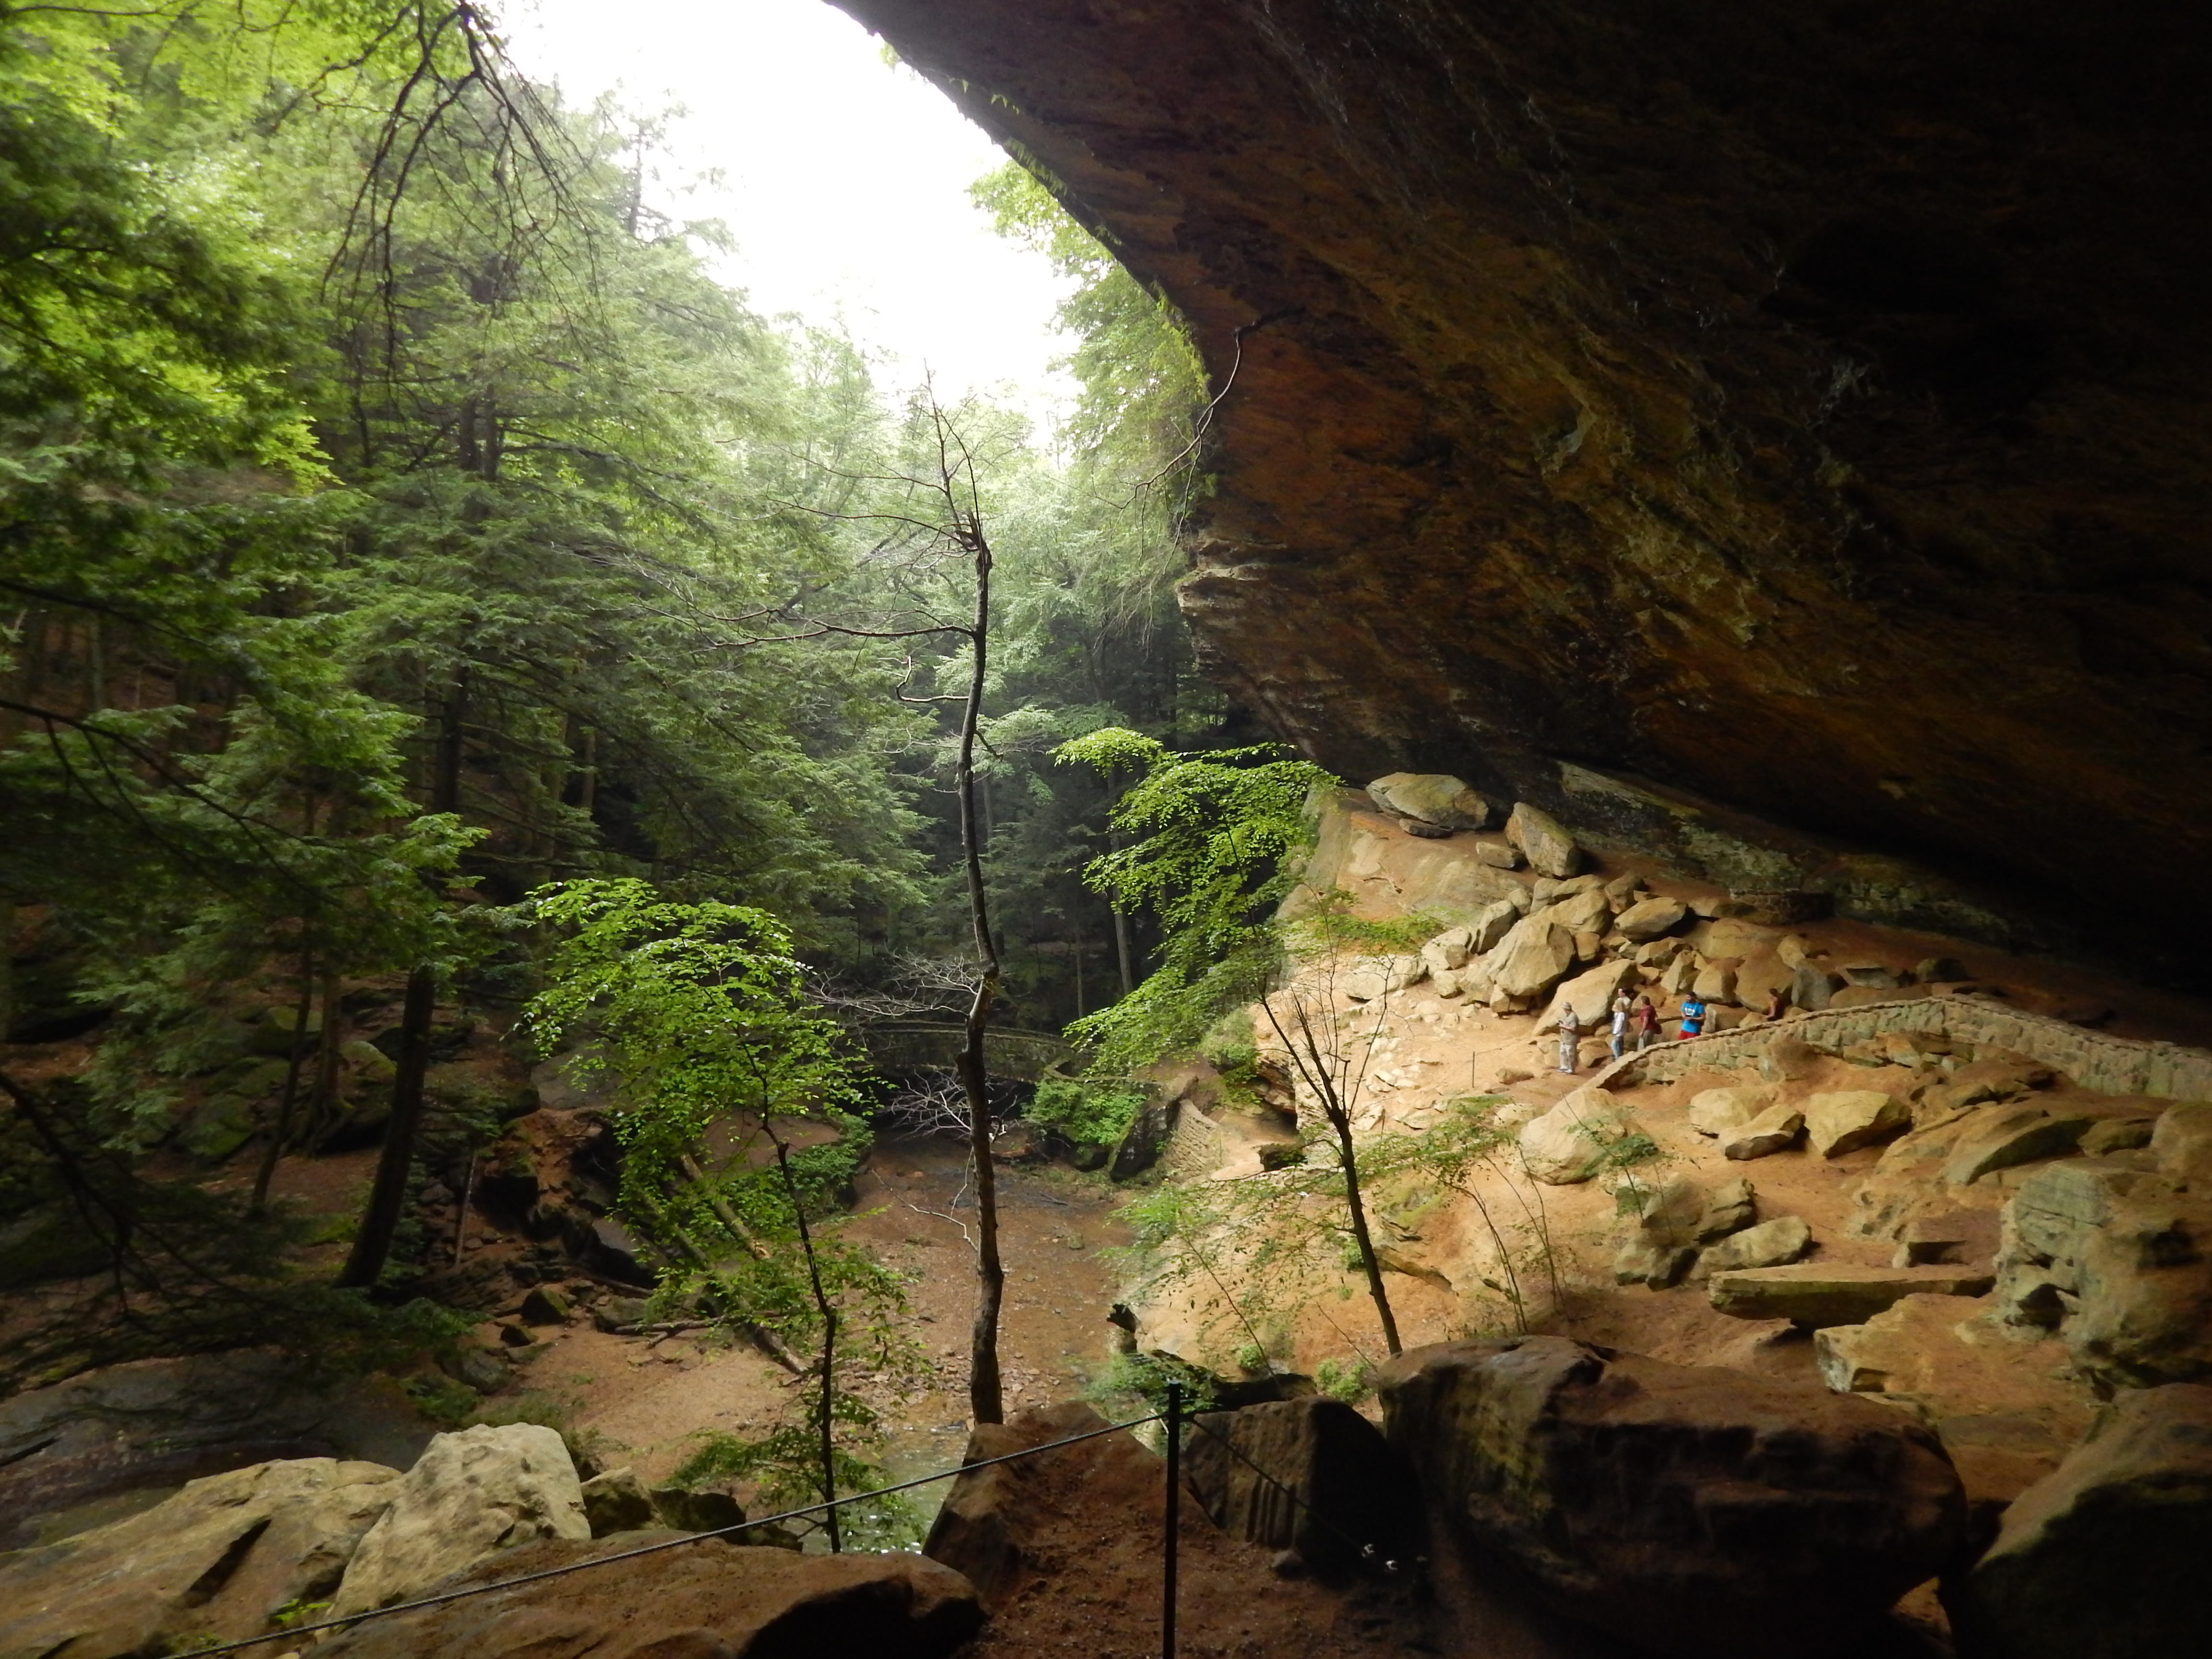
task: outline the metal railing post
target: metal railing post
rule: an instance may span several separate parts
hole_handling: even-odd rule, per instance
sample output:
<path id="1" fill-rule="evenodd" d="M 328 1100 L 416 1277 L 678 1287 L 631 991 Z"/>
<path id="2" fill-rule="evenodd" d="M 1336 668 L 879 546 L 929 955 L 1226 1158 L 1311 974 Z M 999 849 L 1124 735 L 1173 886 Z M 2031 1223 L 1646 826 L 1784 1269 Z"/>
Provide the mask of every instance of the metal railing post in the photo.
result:
<path id="1" fill-rule="evenodd" d="M 1182 1384 L 1171 1381 L 1166 1385 L 1167 1402 L 1164 1419 L 1166 1438 L 1163 1596 L 1161 1659 L 1175 1659 L 1180 1502 L 1180 1443 L 1183 1407 Z"/>

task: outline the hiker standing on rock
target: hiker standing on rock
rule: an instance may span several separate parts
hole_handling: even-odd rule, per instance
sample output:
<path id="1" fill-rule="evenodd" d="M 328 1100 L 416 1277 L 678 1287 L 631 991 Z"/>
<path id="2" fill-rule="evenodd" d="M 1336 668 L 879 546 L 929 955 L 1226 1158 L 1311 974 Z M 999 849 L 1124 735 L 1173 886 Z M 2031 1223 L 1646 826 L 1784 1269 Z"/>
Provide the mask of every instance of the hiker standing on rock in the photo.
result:
<path id="1" fill-rule="evenodd" d="M 1656 1007 L 1649 995 L 1638 997 L 1632 1012 L 1632 1023 L 1637 1037 L 1636 1048 L 1639 1054 L 1658 1038 L 1660 1029 L 1660 1018 Z"/>
<path id="2" fill-rule="evenodd" d="M 1580 1028 L 1577 1014 L 1570 1003 L 1563 1010 L 1559 1020 L 1558 1030 L 1559 1043 L 1559 1073 L 1571 1074 L 1578 1070 Z"/>
<path id="3" fill-rule="evenodd" d="M 1611 1056 L 1615 1061 L 1622 1057 L 1629 1028 L 1632 1001 L 1625 989 L 1617 994 L 1612 1003 L 1609 1030 L 1609 1045 Z"/>

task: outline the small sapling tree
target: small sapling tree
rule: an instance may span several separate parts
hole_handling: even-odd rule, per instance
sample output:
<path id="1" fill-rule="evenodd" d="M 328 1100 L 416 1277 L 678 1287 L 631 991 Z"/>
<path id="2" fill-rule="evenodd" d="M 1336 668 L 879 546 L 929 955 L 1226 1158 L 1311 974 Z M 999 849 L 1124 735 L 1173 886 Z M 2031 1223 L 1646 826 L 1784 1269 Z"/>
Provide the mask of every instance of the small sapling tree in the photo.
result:
<path id="1" fill-rule="evenodd" d="M 529 1006 L 528 1023 L 542 1048 L 575 1045 L 571 1067 L 606 1074 L 622 1101 L 614 1124 L 623 1153 L 618 1208 L 661 1258 L 658 1299 L 687 1305 L 760 1343 L 807 1383 L 807 1417 L 756 1441 L 718 1440 L 710 1472 L 757 1479 L 772 1502 L 802 1495 L 827 1504 L 872 1473 L 838 1438 L 868 1443 L 878 1427 L 874 1412 L 846 1379 L 860 1367 L 893 1378 L 911 1370 L 914 1352 L 898 1330 L 904 1294 L 896 1276 L 835 1234 L 837 1198 L 867 1149 L 858 1073 L 841 1028 L 812 1005 L 787 932 L 772 915 L 748 906 L 667 902 L 644 881 L 584 880 L 544 888 L 526 905 L 527 917 L 558 930 L 548 963 L 549 985 Z M 833 1508 L 823 1525 L 833 1549 L 843 1547 L 847 1529 Z"/>

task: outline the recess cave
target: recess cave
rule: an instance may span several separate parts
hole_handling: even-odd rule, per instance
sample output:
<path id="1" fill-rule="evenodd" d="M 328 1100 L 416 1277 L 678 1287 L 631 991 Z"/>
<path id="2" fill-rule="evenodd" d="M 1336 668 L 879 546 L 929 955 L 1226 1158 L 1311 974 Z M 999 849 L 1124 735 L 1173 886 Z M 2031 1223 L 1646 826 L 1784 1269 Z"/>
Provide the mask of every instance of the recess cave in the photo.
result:
<path id="1" fill-rule="evenodd" d="M 1454 771 L 1504 797 L 1558 801 L 1561 763 L 1650 780 L 1779 823 L 2033 894 L 2107 945 L 2203 923 L 2212 890 L 2189 878 L 2212 851 L 2212 558 L 2206 550 L 2212 345 L 2206 195 L 2212 18 L 2178 3 L 2092 9 L 2047 0 L 1709 5 L 1670 0 L 837 0 L 1051 183 L 1069 207 L 1188 316 L 1219 395 L 1205 435 L 1217 489 L 1194 520 L 1182 603 L 1214 672 L 1283 736 L 1354 782 L 1395 768 Z"/>

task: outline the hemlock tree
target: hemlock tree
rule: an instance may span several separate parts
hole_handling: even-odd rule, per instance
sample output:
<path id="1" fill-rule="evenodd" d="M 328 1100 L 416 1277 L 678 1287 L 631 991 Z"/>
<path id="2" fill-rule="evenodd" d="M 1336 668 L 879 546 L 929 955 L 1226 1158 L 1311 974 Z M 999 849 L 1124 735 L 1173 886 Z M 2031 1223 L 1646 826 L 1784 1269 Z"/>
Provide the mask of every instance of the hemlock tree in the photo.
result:
<path id="1" fill-rule="evenodd" d="M 603 1073 L 617 1088 L 614 1128 L 623 1150 L 618 1208 L 661 1259 L 658 1297 L 758 1337 L 809 1385 L 807 1419 L 757 1442 L 724 1443 L 715 1472 L 763 1479 L 773 1498 L 790 1498 L 795 1484 L 823 1504 L 867 1483 L 875 1473 L 838 1439 L 873 1440 L 876 1414 L 843 1379 L 847 1365 L 894 1375 L 912 1367 L 913 1348 L 898 1328 L 906 1303 L 897 1277 L 835 1235 L 838 1197 L 868 1149 L 860 1080 L 844 1031 L 811 1004 L 788 931 L 771 915 L 750 907 L 669 902 L 645 882 L 626 878 L 557 884 L 532 896 L 521 915 L 556 933 L 547 962 L 548 986 L 528 1007 L 529 1028 L 548 1054 L 574 1042 L 571 1069 Z M 844 1547 L 845 1527 L 834 1507 L 823 1522 L 831 1549 Z"/>
<path id="2" fill-rule="evenodd" d="M 1084 878 L 1122 907 L 1152 910 L 1164 935 L 1157 965 L 1128 997 L 1069 1026 L 1070 1036 L 1098 1045 L 1092 1070 L 1103 1076 L 1123 1076 L 1197 1040 L 1228 1009 L 1253 1000 L 1269 982 L 1281 951 L 1273 913 L 1297 881 L 1297 856 L 1311 841 L 1304 806 L 1313 788 L 1336 781 L 1328 772 L 1272 744 L 1182 755 L 1134 731 L 1108 727 L 1060 746 L 1055 758 L 1133 779 L 1114 806 L 1111 823 L 1127 844 L 1091 861 Z"/>

